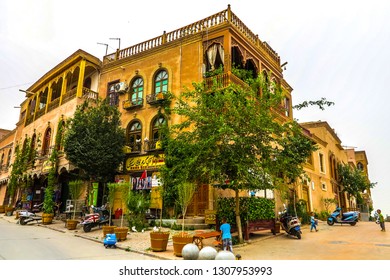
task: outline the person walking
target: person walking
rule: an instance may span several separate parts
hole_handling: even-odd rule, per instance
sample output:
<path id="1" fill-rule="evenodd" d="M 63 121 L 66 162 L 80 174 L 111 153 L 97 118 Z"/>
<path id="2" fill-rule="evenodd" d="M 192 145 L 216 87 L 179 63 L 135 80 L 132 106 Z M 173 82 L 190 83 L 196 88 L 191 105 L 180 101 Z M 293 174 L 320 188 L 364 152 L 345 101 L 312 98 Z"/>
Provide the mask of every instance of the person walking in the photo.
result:
<path id="1" fill-rule="evenodd" d="M 222 220 L 222 224 L 220 227 L 220 229 L 222 233 L 222 240 L 223 250 L 228 250 L 233 253 L 232 242 L 231 231 L 231 227 L 229 223 L 227 223 L 227 219 L 224 217 Z"/>
<path id="2" fill-rule="evenodd" d="M 385 223 L 384 219 L 383 214 L 382 214 L 380 209 L 377 210 L 377 211 L 379 218 L 379 222 L 381 229 L 381 231 L 386 231 L 385 228 Z"/>
<path id="3" fill-rule="evenodd" d="M 310 217 L 311 225 L 310 230 L 312 233 L 313 228 L 316 232 L 318 231 L 317 226 L 318 223 L 314 216 L 314 212 L 311 212 L 311 219 Z"/>

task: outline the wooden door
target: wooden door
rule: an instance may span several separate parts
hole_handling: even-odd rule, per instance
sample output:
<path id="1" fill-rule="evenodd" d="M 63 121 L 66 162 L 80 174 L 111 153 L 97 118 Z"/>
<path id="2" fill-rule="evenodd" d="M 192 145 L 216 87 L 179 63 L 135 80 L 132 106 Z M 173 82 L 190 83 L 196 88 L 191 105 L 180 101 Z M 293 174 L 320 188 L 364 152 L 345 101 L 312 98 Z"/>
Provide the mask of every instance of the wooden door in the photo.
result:
<path id="1" fill-rule="evenodd" d="M 205 210 L 209 209 L 208 208 L 209 192 L 209 186 L 207 185 L 200 185 L 202 186 L 198 186 L 196 193 L 195 193 L 192 201 L 187 210 L 187 212 L 186 216 L 204 216 Z"/>

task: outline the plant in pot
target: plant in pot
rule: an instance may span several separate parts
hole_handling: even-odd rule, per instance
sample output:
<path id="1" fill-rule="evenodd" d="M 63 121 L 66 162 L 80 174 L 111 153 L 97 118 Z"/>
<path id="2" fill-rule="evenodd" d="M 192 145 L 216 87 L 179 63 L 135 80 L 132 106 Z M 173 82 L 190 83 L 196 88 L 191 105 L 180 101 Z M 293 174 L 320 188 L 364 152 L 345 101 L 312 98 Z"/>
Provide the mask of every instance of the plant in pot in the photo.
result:
<path id="1" fill-rule="evenodd" d="M 116 235 L 118 241 L 123 241 L 127 239 L 127 236 L 129 228 L 126 226 L 124 226 L 124 217 L 123 212 L 120 218 L 120 226 L 114 228 L 114 232 Z M 122 182 L 124 183 L 115 183 L 115 187 L 114 188 L 117 193 L 121 194 L 121 197 L 123 197 L 127 198 L 128 193 L 130 190 L 130 183 Z M 114 202 L 115 198 L 114 199 L 113 197 L 112 202 Z M 121 204 L 121 209 L 123 209 L 122 205 Z"/>
<path id="2" fill-rule="evenodd" d="M 66 225 L 67 229 L 72 230 L 76 229 L 77 225 L 79 221 L 75 219 L 76 213 L 77 200 L 81 197 L 82 192 L 83 182 L 82 181 L 78 179 L 79 180 L 70 181 L 69 184 L 69 190 L 71 198 L 73 201 L 74 206 L 73 207 L 73 214 L 72 219 L 67 219 L 66 221 Z"/>
<path id="3" fill-rule="evenodd" d="M 182 182 L 177 185 L 178 204 L 180 205 L 182 213 L 182 228 L 181 232 L 176 234 L 172 236 L 174 251 L 175 256 L 182 256 L 182 250 L 185 245 L 193 242 L 193 236 L 184 231 L 185 225 L 185 216 L 189 205 L 191 201 L 196 190 L 196 184 L 192 182 Z"/>
<path id="4" fill-rule="evenodd" d="M 157 187 L 153 187 L 152 190 L 151 205 L 153 205 L 153 208 L 158 209 L 160 214 L 159 221 L 159 227 L 154 227 L 153 231 L 150 232 L 151 251 L 158 252 L 166 251 L 170 233 L 169 231 L 163 231 L 162 228 L 162 221 L 163 199 L 163 189 L 162 185 Z"/>
<path id="5" fill-rule="evenodd" d="M 127 199 L 128 219 L 129 227 L 134 231 L 140 232 L 144 230 L 148 225 L 145 216 L 146 210 L 148 210 L 150 205 L 150 198 L 149 191 L 141 190 L 134 191 L 130 190 L 127 195 Z"/>
<path id="6" fill-rule="evenodd" d="M 114 233 L 115 227 L 112 222 L 112 209 L 115 197 L 116 188 L 117 184 L 115 183 L 109 183 L 107 184 L 108 192 L 107 199 L 109 210 L 109 224 L 107 225 L 103 225 L 102 227 L 103 233 L 103 237 L 106 237 L 107 234 L 111 234 Z"/>
<path id="7" fill-rule="evenodd" d="M 54 186 L 56 179 L 56 168 L 54 163 L 50 169 L 48 176 L 48 184 L 44 192 L 43 210 L 42 219 L 42 224 L 51 224 L 54 216 L 54 207 L 55 205 L 53 197 L 54 193 Z"/>

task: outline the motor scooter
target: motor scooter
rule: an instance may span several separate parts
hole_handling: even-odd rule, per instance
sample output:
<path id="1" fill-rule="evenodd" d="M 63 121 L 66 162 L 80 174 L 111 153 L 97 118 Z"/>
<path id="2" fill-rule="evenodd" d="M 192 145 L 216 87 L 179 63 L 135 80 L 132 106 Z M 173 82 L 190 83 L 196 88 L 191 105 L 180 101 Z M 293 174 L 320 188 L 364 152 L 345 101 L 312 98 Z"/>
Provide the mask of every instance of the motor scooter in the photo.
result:
<path id="1" fill-rule="evenodd" d="M 42 217 L 26 210 L 24 211 L 20 211 L 19 214 L 19 219 L 18 223 L 21 225 L 25 225 L 30 222 L 35 221 L 38 223 L 38 221 L 42 220 Z"/>
<path id="2" fill-rule="evenodd" d="M 350 224 L 351 226 L 355 226 L 358 221 L 359 213 L 358 211 L 351 211 L 343 213 L 341 212 L 341 208 L 339 207 L 337 207 L 335 211 L 329 216 L 327 220 L 327 224 L 331 226 L 335 224 L 335 223 L 344 224 Z"/>
<path id="3" fill-rule="evenodd" d="M 290 235 L 295 236 L 299 239 L 301 239 L 302 235 L 301 226 L 300 220 L 295 216 L 290 215 L 285 207 L 285 210 L 281 213 L 280 214 L 280 220 L 282 228 L 286 231 L 286 233 Z"/>
<path id="4" fill-rule="evenodd" d="M 97 207 L 91 206 L 93 212 L 94 213 L 85 215 L 85 217 L 81 223 L 79 224 L 83 226 L 84 233 L 85 232 L 90 232 L 92 228 L 96 227 L 97 225 L 100 229 L 100 226 L 104 225 L 109 224 L 109 213 L 104 206 L 102 207 Z"/>

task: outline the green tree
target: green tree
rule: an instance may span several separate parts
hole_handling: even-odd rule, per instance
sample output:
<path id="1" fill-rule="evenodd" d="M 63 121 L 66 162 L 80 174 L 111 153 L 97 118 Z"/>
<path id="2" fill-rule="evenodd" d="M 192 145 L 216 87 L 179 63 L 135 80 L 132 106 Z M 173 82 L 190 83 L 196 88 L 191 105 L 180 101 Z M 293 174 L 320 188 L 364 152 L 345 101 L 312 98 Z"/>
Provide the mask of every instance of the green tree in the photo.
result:
<path id="1" fill-rule="evenodd" d="M 163 143 L 165 150 L 166 165 L 160 170 L 164 187 L 168 189 L 185 180 L 191 182 L 200 181 L 235 190 L 235 213 L 240 241 L 243 243 L 239 204 L 239 191 L 245 189 L 271 189 L 278 186 L 286 176 L 292 181 L 304 171 L 301 166 L 315 148 L 315 144 L 303 135 L 298 124 L 292 120 L 285 124 L 276 118 L 280 115 L 274 108 L 280 108 L 283 95 L 280 88 L 275 85 L 271 87 L 264 77 L 260 76 L 256 79 L 250 79 L 247 87 L 231 84 L 225 88 L 218 87 L 218 83 L 210 90 L 205 88 L 202 83 L 194 83 L 194 90 L 187 90 L 178 98 L 176 106 L 173 110 L 177 115 L 181 116 L 182 122 L 169 128 Z"/>
<path id="2" fill-rule="evenodd" d="M 338 175 L 338 183 L 343 186 L 342 191 L 347 193 L 356 198 L 358 202 L 361 202 L 362 200 L 361 194 L 365 191 L 369 189 L 374 187 L 377 183 L 370 183 L 368 179 L 362 171 L 356 168 L 352 168 L 349 164 L 343 164 L 339 163 L 337 167 Z"/>
<path id="3" fill-rule="evenodd" d="M 125 143 L 125 135 L 124 130 L 121 126 L 119 110 L 115 106 L 111 106 L 104 100 L 99 100 L 92 104 L 87 101 L 77 107 L 76 111 L 73 118 L 68 121 L 69 126 L 65 134 L 64 145 L 64 150 L 69 161 L 85 172 L 87 179 L 105 183 L 112 179 L 117 169 L 124 159 L 123 147 Z"/>

